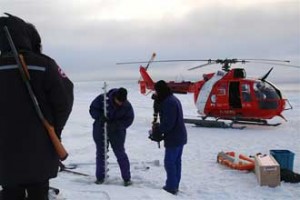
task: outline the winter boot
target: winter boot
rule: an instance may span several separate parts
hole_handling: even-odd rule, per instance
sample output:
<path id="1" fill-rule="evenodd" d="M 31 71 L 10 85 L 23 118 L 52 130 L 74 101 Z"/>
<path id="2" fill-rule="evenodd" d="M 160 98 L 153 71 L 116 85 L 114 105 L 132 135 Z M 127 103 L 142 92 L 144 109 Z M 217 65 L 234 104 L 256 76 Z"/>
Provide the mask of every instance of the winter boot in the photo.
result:
<path id="1" fill-rule="evenodd" d="M 95 184 L 99 185 L 104 183 L 104 179 L 100 179 L 102 180 L 97 180 L 94 182 Z"/>
<path id="2" fill-rule="evenodd" d="M 124 181 L 124 183 L 123 183 L 125 187 L 129 186 L 133 184 L 131 180 L 126 180 L 128 181 Z"/>
<path id="3" fill-rule="evenodd" d="M 169 193 L 174 194 L 172 195 L 177 195 L 178 191 L 178 189 L 170 190 L 172 189 L 167 189 L 165 185 L 163 188 L 163 190 L 164 190 Z"/>

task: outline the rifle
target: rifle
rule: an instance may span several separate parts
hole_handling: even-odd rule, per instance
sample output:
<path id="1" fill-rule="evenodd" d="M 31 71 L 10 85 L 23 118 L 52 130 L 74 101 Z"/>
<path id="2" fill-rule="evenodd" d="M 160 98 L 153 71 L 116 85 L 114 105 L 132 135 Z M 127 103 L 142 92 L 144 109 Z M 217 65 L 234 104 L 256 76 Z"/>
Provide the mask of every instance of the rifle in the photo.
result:
<path id="1" fill-rule="evenodd" d="M 46 129 L 56 152 L 58 154 L 59 158 L 61 161 L 65 160 L 68 156 L 68 154 L 64 147 L 61 143 L 58 137 L 55 132 L 54 127 L 50 125 L 50 124 L 44 116 L 39 106 L 38 100 L 37 99 L 29 82 L 30 78 L 26 64 L 24 59 L 22 55 L 19 55 L 13 41 L 7 26 L 4 26 L 4 30 L 7 38 L 15 59 L 17 63 L 20 73 L 25 84 L 35 109 L 36 112 L 42 123 Z"/>

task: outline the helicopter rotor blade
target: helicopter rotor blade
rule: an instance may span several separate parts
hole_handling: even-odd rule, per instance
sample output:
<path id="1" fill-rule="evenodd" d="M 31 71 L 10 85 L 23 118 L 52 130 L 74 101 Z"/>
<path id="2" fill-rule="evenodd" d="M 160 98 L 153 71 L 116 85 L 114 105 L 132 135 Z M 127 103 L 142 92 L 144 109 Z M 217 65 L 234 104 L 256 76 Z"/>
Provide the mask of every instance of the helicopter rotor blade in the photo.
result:
<path id="1" fill-rule="evenodd" d="M 147 61 L 124 62 L 116 63 L 117 65 L 130 64 L 140 64 L 145 63 L 149 64 L 147 66 L 151 63 L 155 63 L 180 62 L 208 62 L 188 69 L 189 71 L 209 65 L 214 64 L 221 64 L 222 66 L 222 70 L 227 71 L 229 71 L 231 64 L 240 63 L 242 64 L 249 63 L 265 64 L 270 65 L 284 66 L 289 67 L 300 68 L 300 66 L 293 65 L 287 64 L 285 63 L 290 63 L 290 61 L 289 60 L 269 59 L 250 59 L 252 58 L 246 59 L 239 59 L 235 58 L 233 59 L 229 59 L 225 58 L 227 59 L 183 59 L 167 60 Z"/>
<path id="2" fill-rule="evenodd" d="M 279 62 L 290 63 L 290 61 L 289 60 L 285 60 L 271 59 L 239 59 L 241 60 L 256 61 L 260 61 L 275 62 Z"/>
<path id="3" fill-rule="evenodd" d="M 287 64 L 270 62 L 256 61 L 258 62 L 254 61 L 249 61 L 249 63 L 265 64 L 272 65 L 283 66 L 296 68 L 300 68 L 300 66 Z"/>
<path id="4" fill-rule="evenodd" d="M 152 61 L 151 63 L 169 62 L 189 62 L 206 61 L 208 62 L 210 60 L 206 59 L 205 60 L 203 59 L 204 60 L 200 59 L 185 59 L 181 60 L 162 60 Z M 122 62 L 116 63 L 117 65 L 132 64 L 140 64 L 147 63 L 150 61 L 136 61 L 132 62 Z"/>
<path id="5" fill-rule="evenodd" d="M 201 68 L 205 66 L 212 65 L 210 64 L 215 64 L 218 62 L 214 61 L 213 62 L 209 62 L 205 64 L 199 65 L 188 69 L 188 71 L 190 71 L 196 69 Z"/>
<path id="6" fill-rule="evenodd" d="M 273 67 L 262 77 L 258 79 L 262 81 L 264 82 L 269 75 L 273 69 Z"/>
<path id="7" fill-rule="evenodd" d="M 148 65 L 144 68 L 147 70 L 149 66 L 154 60 L 156 56 L 156 53 L 154 52 L 151 57 L 147 64 Z"/>

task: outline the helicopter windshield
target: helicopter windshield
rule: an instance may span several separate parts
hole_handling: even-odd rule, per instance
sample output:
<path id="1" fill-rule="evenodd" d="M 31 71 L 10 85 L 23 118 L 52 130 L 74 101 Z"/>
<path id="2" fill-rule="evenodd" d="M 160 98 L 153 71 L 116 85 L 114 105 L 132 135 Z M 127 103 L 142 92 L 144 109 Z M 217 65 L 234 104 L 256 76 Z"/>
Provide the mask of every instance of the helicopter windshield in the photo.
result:
<path id="1" fill-rule="evenodd" d="M 256 97 L 259 102 L 259 105 L 261 109 L 275 109 L 279 107 L 278 101 L 280 98 L 273 86 L 266 82 L 260 81 L 258 81 L 253 84 L 253 85 Z"/>

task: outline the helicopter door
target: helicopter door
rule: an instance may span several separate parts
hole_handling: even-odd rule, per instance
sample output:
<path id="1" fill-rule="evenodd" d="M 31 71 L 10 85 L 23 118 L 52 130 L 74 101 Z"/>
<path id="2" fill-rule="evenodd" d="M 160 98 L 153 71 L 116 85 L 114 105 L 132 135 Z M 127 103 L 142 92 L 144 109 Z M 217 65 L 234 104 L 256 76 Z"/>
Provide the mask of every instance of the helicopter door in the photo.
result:
<path id="1" fill-rule="evenodd" d="M 239 87 L 240 83 L 238 82 L 230 82 L 229 89 L 229 104 L 231 108 L 242 108 L 242 104 L 241 103 Z"/>

